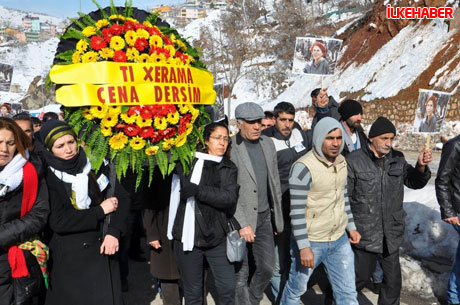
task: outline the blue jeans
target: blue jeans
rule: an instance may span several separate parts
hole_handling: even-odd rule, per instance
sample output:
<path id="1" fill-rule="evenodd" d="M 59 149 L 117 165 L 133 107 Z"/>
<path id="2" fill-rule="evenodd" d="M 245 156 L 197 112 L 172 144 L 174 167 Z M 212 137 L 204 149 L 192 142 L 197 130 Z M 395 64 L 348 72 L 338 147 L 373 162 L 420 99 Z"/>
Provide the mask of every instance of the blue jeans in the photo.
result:
<path id="1" fill-rule="evenodd" d="M 314 266 L 315 268 L 322 262 L 325 266 L 329 280 L 332 286 L 334 298 L 337 305 L 358 305 L 355 284 L 354 255 L 348 240 L 348 236 L 345 232 L 338 240 L 331 242 L 311 242 L 311 246 L 314 256 Z M 298 305 L 300 302 L 300 297 L 306 292 L 308 281 L 314 269 L 308 268 L 300 264 L 300 253 L 296 242 L 293 237 L 291 240 L 291 252 L 292 262 L 288 281 L 284 289 L 281 301 L 281 305 Z"/>
<path id="2" fill-rule="evenodd" d="M 460 240 L 459 242 L 456 254 L 453 265 L 450 275 L 448 284 L 447 293 L 447 298 L 448 302 L 452 304 L 456 304 L 460 303 L 460 295 L 459 297 L 460 291 Z M 460 236 L 460 226 L 454 224 L 453 226 Z M 459 216 L 460 218 L 460 213 Z"/>

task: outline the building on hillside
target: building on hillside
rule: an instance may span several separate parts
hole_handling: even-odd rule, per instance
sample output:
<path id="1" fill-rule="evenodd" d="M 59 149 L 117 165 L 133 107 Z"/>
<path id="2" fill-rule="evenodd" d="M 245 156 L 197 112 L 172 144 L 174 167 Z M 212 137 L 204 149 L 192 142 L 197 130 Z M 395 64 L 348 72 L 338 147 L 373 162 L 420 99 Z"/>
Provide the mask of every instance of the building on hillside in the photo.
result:
<path id="1" fill-rule="evenodd" d="M 24 30 L 25 31 L 32 31 L 33 22 L 35 21 L 35 28 L 37 21 L 39 24 L 39 17 L 29 16 L 31 15 L 27 15 L 22 18 L 22 27 Z"/>
<path id="2" fill-rule="evenodd" d="M 28 32 L 25 32 L 26 37 L 26 41 L 29 42 L 34 42 L 39 41 L 40 36 L 40 32 L 32 31 Z"/>
<path id="3" fill-rule="evenodd" d="M 182 17 L 189 21 L 190 21 L 201 18 L 205 18 L 207 15 L 207 11 L 204 7 L 200 6 L 185 4 L 187 5 L 182 6 L 180 12 L 180 17 Z"/>

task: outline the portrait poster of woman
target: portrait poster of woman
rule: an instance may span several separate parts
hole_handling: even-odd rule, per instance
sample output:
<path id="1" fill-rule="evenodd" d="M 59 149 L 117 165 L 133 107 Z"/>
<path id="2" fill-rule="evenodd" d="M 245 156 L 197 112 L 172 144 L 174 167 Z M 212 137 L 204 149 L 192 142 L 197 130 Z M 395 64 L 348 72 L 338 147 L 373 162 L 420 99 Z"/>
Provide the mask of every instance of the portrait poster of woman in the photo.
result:
<path id="1" fill-rule="evenodd" d="M 293 64 L 293 73 L 300 74 L 327 75 L 334 75 L 338 57 L 342 44 L 342 40 L 330 38 L 297 37 L 296 41 Z"/>
<path id="2" fill-rule="evenodd" d="M 417 108 L 415 114 L 414 124 L 413 131 L 416 133 L 439 133 L 447 111 L 447 107 L 450 97 L 450 93 L 443 92 L 423 89 L 420 88 Z"/>

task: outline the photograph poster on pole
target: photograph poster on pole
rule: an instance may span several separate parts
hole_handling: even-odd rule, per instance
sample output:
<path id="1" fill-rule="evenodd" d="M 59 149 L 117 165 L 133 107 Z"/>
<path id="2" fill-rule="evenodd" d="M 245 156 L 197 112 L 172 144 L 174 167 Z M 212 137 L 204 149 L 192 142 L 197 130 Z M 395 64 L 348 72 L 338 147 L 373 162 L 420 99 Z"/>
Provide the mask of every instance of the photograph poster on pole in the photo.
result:
<path id="1" fill-rule="evenodd" d="M 13 66 L 8 64 L 2 63 L 0 63 L 0 91 L 2 91 L 9 92 L 11 84 L 13 72 Z"/>
<path id="2" fill-rule="evenodd" d="M 293 73 L 300 74 L 327 75 L 334 75 L 337 62 L 342 44 L 342 40 L 330 38 L 297 37 L 296 41 L 293 64 Z"/>
<path id="3" fill-rule="evenodd" d="M 447 112 L 447 108 L 451 93 L 423 89 L 419 89 L 419 95 L 417 107 L 415 113 L 415 117 L 414 121 L 413 130 L 416 133 L 439 133 L 443 122 Z"/>

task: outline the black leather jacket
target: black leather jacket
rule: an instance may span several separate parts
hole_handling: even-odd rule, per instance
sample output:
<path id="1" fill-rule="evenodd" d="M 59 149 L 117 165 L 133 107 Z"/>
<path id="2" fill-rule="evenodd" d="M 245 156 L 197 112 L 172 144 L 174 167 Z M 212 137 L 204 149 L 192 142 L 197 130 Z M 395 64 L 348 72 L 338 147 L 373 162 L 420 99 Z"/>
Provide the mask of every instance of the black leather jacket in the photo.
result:
<path id="1" fill-rule="evenodd" d="M 438 202 L 440 206 L 442 219 L 453 217 L 460 213 L 460 136 L 457 136 L 444 144 L 440 162 L 435 182 L 436 194 Z"/>
<path id="2" fill-rule="evenodd" d="M 423 174 L 418 169 L 418 164 L 415 168 L 407 163 L 402 152 L 393 150 L 382 158 L 378 159 L 370 149 L 368 144 L 361 149 L 352 152 L 346 156 L 348 167 L 348 191 L 351 208 L 356 226 L 362 237 L 360 243 L 356 247 L 370 252 L 383 253 L 384 238 L 390 254 L 398 250 L 403 240 L 406 213 L 403 208 L 404 186 L 414 189 L 423 188 L 429 180 L 431 173 L 428 166 Z"/>

